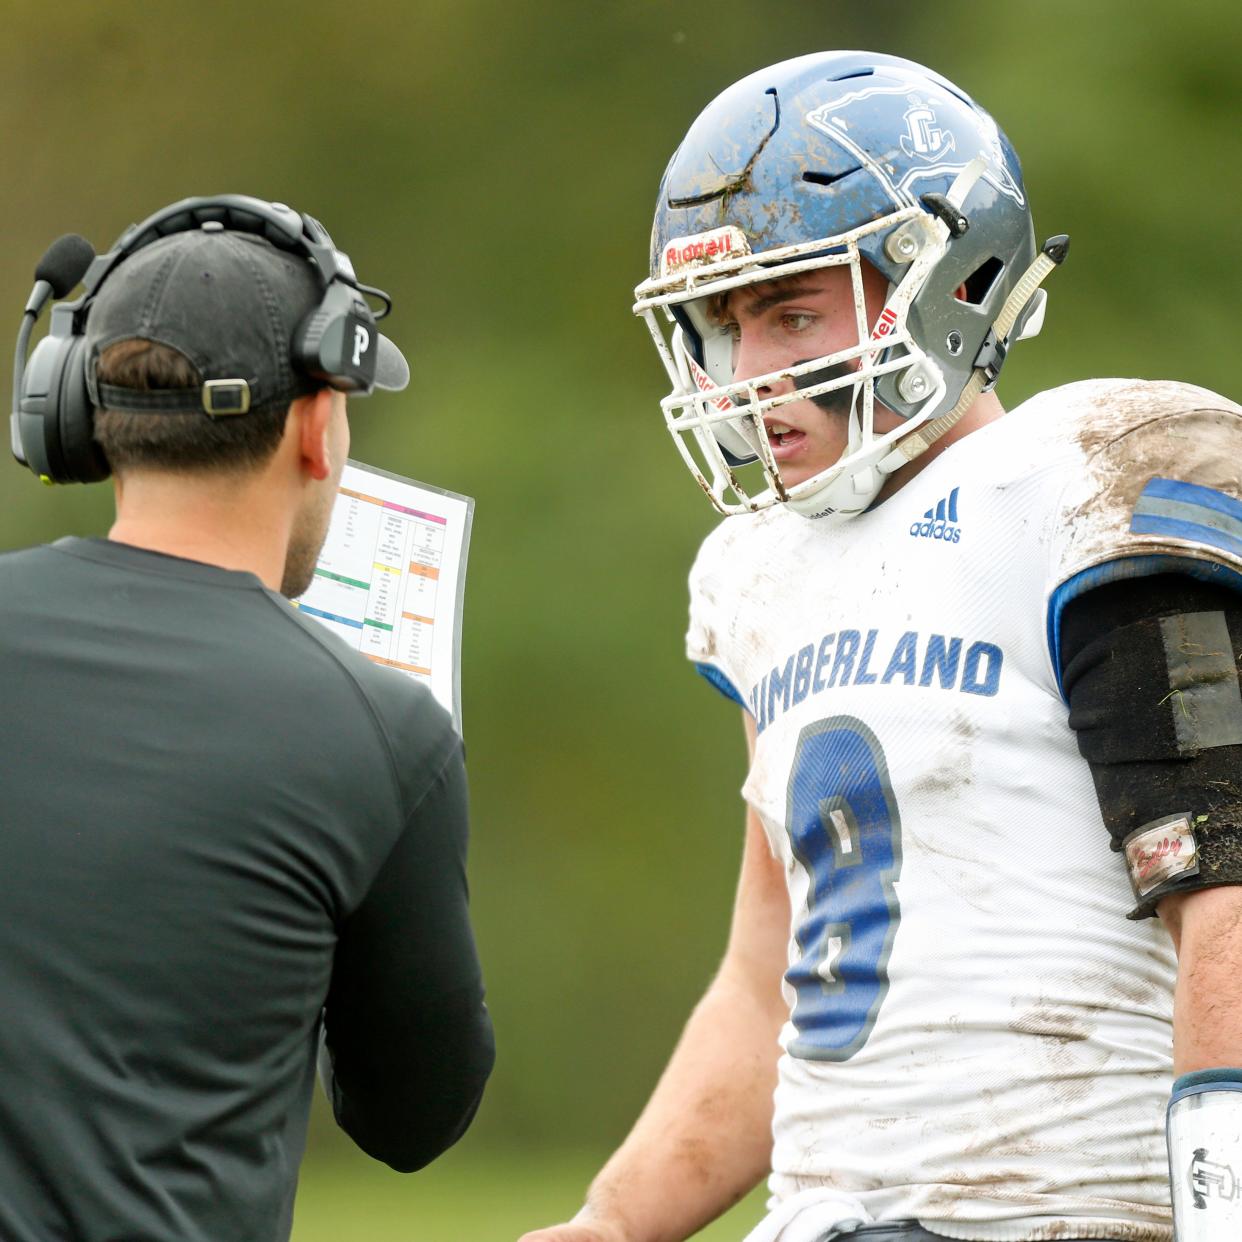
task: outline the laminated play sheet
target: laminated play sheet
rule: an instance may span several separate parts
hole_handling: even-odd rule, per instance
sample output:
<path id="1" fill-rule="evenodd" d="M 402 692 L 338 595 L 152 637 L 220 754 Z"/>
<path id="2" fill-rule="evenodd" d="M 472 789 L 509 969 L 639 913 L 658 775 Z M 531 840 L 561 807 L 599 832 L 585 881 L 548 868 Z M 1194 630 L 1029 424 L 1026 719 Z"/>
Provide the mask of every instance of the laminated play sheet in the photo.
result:
<path id="1" fill-rule="evenodd" d="M 425 682 L 461 730 L 460 687 L 461 620 L 467 555 L 474 504 L 473 499 L 350 461 L 344 470 L 328 533 L 310 586 L 297 602 L 304 614 L 315 618 L 373 661 Z"/>

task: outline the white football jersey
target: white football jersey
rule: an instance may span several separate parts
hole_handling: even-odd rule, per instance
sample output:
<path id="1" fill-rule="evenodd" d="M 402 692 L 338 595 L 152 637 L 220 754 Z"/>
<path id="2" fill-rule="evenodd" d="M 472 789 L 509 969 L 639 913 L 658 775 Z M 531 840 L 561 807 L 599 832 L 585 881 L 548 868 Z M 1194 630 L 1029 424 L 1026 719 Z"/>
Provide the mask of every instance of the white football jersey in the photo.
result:
<path id="1" fill-rule="evenodd" d="M 819 1187 L 847 1193 L 875 1220 L 917 1219 L 934 1232 L 967 1239 L 1111 1238 L 1165 1242 L 1172 1236 L 1163 1123 L 1170 1087 L 1174 951 L 1158 919 L 1127 920 L 1136 902 L 1123 856 L 1113 850 L 1060 693 L 1056 654 L 1060 610 L 1071 597 L 1109 578 L 1182 570 L 1242 588 L 1242 409 L 1210 392 L 1178 384 L 1099 380 L 1050 391 L 952 445 L 885 503 L 841 525 L 824 525 L 778 507 L 726 520 L 706 539 L 692 573 L 688 654 L 706 676 L 753 715 L 759 735 L 743 795 L 759 814 L 789 883 L 792 917 L 771 1181 L 774 1203 Z"/>

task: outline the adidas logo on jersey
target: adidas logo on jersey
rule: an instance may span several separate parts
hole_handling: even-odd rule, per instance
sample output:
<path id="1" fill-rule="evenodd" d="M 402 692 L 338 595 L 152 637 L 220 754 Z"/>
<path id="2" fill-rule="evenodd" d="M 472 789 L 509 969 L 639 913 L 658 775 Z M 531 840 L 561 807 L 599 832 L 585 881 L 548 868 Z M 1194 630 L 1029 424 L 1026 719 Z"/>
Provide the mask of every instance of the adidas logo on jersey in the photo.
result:
<path id="1" fill-rule="evenodd" d="M 947 498 L 942 498 L 933 509 L 929 508 L 924 515 L 924 520 L 912 522 L 909 533 L 913 537 L 921 537 L 956 543 L 960 542 L 961 528 L 957 525 L 958 519 L 957 504 L 959 488 L 954 487 Z"/>

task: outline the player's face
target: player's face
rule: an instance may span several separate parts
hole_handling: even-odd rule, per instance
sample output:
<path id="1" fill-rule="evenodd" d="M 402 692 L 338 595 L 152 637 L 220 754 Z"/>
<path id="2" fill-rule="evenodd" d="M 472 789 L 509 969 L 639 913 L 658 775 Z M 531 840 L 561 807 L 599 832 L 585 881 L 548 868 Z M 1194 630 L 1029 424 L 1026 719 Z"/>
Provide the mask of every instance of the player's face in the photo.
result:
<path id="1" fill-rule="evenodd" d="M 741 380 L 776 372 L 859 344 L 856 308 L 849 268 L 831 267 L 737 289 L 727 296 L 722 317 L 734 335 L 734 379 Z M 790 402 L 766 414 L 764 421 L 773 455 L 786 486 L 794 486 L 835 464 L 846 448 L 853 386 L 846 386 L 811 400 Z M 861 267 L 866 308 L 865 323 L 872 324 L 884 304 L 888 284 L 878 272 L 865 263 Z M 760 400 L 795 392 L 795 380 L 784 377 L 757 388 Z M 874 416 L 876 431 L 886 432 L 902 420 L 876 403 Z M 857 364 L 840 364 L 841 376 Z M 820 382 L 835 376 L 822 372 L 816 375 Z"/>

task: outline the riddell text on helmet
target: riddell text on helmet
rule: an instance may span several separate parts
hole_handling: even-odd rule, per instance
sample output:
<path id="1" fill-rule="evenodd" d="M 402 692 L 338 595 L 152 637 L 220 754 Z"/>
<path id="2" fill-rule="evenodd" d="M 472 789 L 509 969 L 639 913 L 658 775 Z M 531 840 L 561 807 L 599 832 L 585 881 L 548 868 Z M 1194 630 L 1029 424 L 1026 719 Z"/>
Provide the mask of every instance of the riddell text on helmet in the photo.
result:
<path id="1" fill-rule="evenodd" d="M 718 387 L 711 378 L 698 364 L 693 358 L 687 355 L 687 360 L 695 383 L 701 392 L 709 392 Z M 710 399 L 713 406 L 720 411 L 727 414 L 735 412 L 733 402 L 722 396 L 717 396 Z"/>
<path id="2" fill-rule="evenodd" d="M 736 226 L 730 226 L 703 233 L 679 238 L 668 243 L 663 253 L 661 264 L 663 274 L 667 276 L 691 264 L 749 254 L 750 248 L 745 236 Z"/>
<path id="3" fill-rule="evenodd" d="M 701 240 L 681 246 L 670 245 L 666 251 L 665 260 L 669 268 L 679 267 L 694 260 L 726 255 L 732 252 L 732 239 L 727 234 L 719 238 L 712 238 L 705 242 Z"/>

